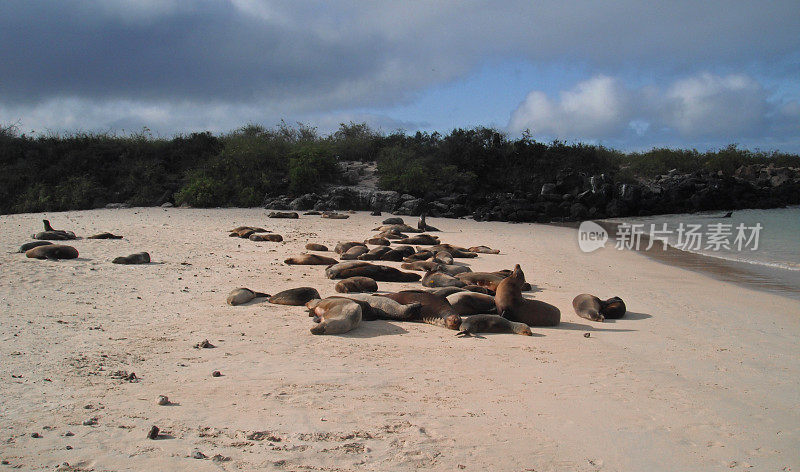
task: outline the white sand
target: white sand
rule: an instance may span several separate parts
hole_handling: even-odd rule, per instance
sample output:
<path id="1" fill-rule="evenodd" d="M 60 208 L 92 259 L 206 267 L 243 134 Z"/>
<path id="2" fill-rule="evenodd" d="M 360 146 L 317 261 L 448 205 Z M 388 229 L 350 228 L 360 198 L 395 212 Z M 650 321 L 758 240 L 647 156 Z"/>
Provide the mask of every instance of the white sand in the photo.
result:
<path id="1" fill-rule="evenodd" d="M 2 303 L 0 330 L 0 458 L 23 470 L 78 470 L 436 470 L 509 471 L 800 470 L 800 308 L 795 300 L 750 290 L 609 248 L 589 255 L 579 252 L 574 229 L 536 225 L 429 219 L 445 243 L 494 246 L 503 252 L 468 260 L 474 270 L 495 270 L 519 263 L 538 292 L 527 294 L 560 307 L 563 321 L 559 328 L 535 328 L 536 338 L 504 334 L 459 340 L 453 331 L 422 324 L 372 321 L 343 336 L 313 336 L 304 309 L 259 303 L 232 308 L 224 303 L 228 290 L 240 286 L 271 293 L 298 286 L 316 286 L 324 296 L 333 294 L 334 281 L 325 278 L 322 266 L 284 266 L 283 258 L 300 253 L 307 241 L 332 245 L 341 240 L 364 240 L 381 219 L 362 213 L 342 221 L 309 216 L 296 220 L 269 220 L 262 209 L 136 209 L 0 216 Z M 126 236 L 123 240 L 79 240 L 71 243 L 81 252 L 80 260 L 39 261 L 12 252 L 38 230 L 45 215 L 57 229 L 70 229 L 83 236 L 106 230 Z M 630 311 L 629 318 L 600 324 L 581 319 L 572 311 L 571 299 L 580 292 L 623 297 Z M 285 243 L 257 243 L 228 236 L 225 230 L 238 225 L 261 225 L 284 236 Z M 140 266 L 113 265 L 112 257 L 148 250 L 155 264 Z M 120 369 L 135 373 L 141 380 L 133 384 L 109 376 Z M 220 453 L 228 462 L 189 458 L 195 448 L 210 457 Z M 169 436 L 155 441 L 144 438 L 153 424 Z M 393 291 L 419 284 L 379 283 L 381 289 Z M 156 406 L 157 395 L 167 395 L 176 405 Z M 207 338 L 217 349 L 191 348 Z M 82 424 L 95 416 L 97 425 Z"/>

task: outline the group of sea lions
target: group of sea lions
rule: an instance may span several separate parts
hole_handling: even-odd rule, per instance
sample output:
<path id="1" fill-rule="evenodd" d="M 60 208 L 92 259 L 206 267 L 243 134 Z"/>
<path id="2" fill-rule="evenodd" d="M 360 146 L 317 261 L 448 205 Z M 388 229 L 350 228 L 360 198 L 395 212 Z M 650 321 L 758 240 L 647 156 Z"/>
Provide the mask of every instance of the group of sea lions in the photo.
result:
<path id="1" fill-rule="evenodd" d="M 60 244 L 52 244 L 51 240 L 60 241 L 80 239 L 71 231 L 55 230 L 47 219 L 43 220 L 44 231 L 34 233 L 32 237 L 35 241 L 22 244 L 17 252 L 24 253 L 28 258 L 58 260 L 63 259 L 74 259 L 79 257 L 79 251 L 72 246 Z M 125 256 L 120 256 L 111 261 L 116 264 L 142 264 L 150 262 L 150 255 L 146 251 Z M 121 239 L 124 237 L 108 232 L 103 232 L 87 237 L 87 239 Z"/>
<path id="2" fill-rule="evenodd" d="M 561 314 L 558 308 L 542 301 L 523 297 L 522 292 L 532 289 L 518 263 L 514 268 L 488 272 L 474 272 L 465 264 L 455 263 L 454 259 L 470 259 L 482 254 L 500 254 L 498 250 L 483 245 L 466 248 L 443 243 L 437 237 L 424 232 L 437 230 L 427 225 L 422 217 L 417 229 L 407 225 L 401 218 L 394 217 L 384 220 L 382 225 L 373 230 L 379 233 L 362 242 L 354 241 L 339 242 L 334 249 L 340 260 L 310 252 L 287 258 L 284 262 L 289 265 L 324 265 L 327 278 L 338 280 L 335 286 L 336 295 L 324 298 L 313 287 L 301 287 L 284 291 L 273 296 L 243 288 L 236 289 L 228 296 L 228 304 L 235 305 L 246 303 L 258 297 L 266 297 L 272 303 L 306 307 L 315 324 L 311 329 L 312 334 L 341 334 L 356 328 L 361 322 L 378 319 L 421 322 L 456 330 L 459 336 L 469 336 L 479 333 L 511 333 L 531 336 L 531 327 L 557 326 L 560 322 Z M 604 301 L 592 295 L 580 294 L 572 302 L 577 315 L 593 321 L 623 317 L 627 308 L 620 298 L 614 297 Z M 418 282 L 426 289 L 378 293 L 378 282 Z M 308 251 L 327 252 L 328 246 L 310 242 L 305 246 Z M 401 268 L 408 272 L 372 261 L 402 262 Z M 424 272 L 423 276 L 413 272 Z"/>

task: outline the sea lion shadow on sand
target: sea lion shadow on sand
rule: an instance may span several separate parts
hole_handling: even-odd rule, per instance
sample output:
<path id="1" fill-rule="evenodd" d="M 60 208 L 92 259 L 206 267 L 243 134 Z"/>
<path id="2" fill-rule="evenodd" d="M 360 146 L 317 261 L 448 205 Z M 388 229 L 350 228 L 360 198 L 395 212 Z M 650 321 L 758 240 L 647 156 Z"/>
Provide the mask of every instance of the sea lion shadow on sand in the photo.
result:
<path id="1" fill-rule="evenodd" d="M 652 318 L 652 315 L 645 313 L 640 313 L 636 312 L 626 311 L 624 316 L 621 320 L 641 320 L 645 319 Z M 618 320 L 616 319 L 605 318 L 604 323 L 614 323 Z"/>
<path id="2" fill-rule="evenodd" d="M 582 331 L 609 332 L 636 332 L 639 330 L 628 329 L 604 328 L 602 324 L 592 325 L 570 322 L 561 321 L 559 325 L 551 327 L 550 328 L 554 329 L 558 329 Z"/>
<path id="3" fill-rule="evenodd" d="M 382 320 L 362 321 L 358 328 L 346 333 L 338 334 L 342 337 L 359 338 L 372 338 L 382 336 L 408 334 L 407 330 L 388 320 Z"/>
<path id="4" fill-rule="evenodd" d="M 483 332 L 479 333 L 464 334 L 458 333 L 455 335 L 459 338 L 470 338 L 486 339 L 487 337 L 502 336 L 507 336 L 514 333 L 500 333 Z M 531 337 L 546 337 L 546 335 L 541 333 L 532 332 Z"/>

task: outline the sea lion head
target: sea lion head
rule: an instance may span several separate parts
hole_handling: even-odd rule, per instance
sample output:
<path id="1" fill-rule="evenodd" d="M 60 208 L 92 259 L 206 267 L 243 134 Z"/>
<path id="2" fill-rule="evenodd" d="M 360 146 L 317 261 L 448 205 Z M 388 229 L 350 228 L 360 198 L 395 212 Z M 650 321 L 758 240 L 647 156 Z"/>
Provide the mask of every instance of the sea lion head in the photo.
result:
<path id="1" fill-rule="evenodd" d="M 533 334 L 529 326 L 522 324 L 524 325 L 520 327 L 516 330 L 516 334 L 528 336 L 533 336 Z"/>
<path id="2" fill-rule="evenodd" d="M 445 326 L 449 329 L 456 330 L 460 327 L 462 320 L 460 315 L 452 314 L 445 317 Z"/>

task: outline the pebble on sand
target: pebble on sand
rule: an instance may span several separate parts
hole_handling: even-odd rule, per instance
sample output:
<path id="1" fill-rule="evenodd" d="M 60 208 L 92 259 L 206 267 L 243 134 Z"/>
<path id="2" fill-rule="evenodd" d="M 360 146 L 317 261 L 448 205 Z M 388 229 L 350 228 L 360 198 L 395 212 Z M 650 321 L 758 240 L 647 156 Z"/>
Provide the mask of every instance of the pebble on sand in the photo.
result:
<path id="1" fill-rule="evenodd" d="M 212 372 L 212 377 L 220 377 L 222 375 L 220 371 L 217 370 Z"/>
<path id="2" fill-rule="evenodd" d="M 167 405 L 168 405 L 171 403 L 168 397 L 164 395 L 160 395 L 157 400 L 157 404 L 162 406 Z"/>

